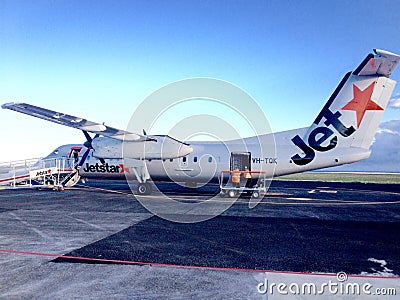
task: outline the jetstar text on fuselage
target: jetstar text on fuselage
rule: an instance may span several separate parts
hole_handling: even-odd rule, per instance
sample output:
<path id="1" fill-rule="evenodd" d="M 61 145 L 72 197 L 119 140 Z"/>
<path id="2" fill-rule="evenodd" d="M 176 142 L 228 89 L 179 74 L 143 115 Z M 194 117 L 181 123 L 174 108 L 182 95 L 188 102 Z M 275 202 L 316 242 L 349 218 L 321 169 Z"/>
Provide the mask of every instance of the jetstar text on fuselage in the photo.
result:
<path id="1" fill-rule="evenodd" d="M 122 173 L 126 170 L 125 169 L 122 164 L 118 165 L 111 165 L 107 163 L 103 164 L 96 163 L 95 165 L 87 163 L 83 169 L 83 171 L 89 173 L 89 172 L 94 173 L 94 172 L 101 173 Z"/>

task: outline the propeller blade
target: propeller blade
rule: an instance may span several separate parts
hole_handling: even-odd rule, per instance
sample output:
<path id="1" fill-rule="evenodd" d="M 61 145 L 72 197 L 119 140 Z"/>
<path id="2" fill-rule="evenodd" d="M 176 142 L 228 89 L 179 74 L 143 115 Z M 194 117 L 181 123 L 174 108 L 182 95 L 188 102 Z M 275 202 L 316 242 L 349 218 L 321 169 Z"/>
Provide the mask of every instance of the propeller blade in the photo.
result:
<path id="1" fill-rule="evenodd" d="M 83 165 L 87 158 L 91 149 L 89 148 L 88 148 L 83 155 L 81 159 L 75 168 L 78 169 Z"/>
<path id="2" fill-rule="evenodd" d="M 86 148 L 91 149 L 92 149 L 92 140 L 93 140 L 90 135 L 89 135 L 87 131 L 83 130 L 82 131 L 86 138 L 86 140 L 83 144 Z"/>
<path id="3" fill-rule="evenodd" d="M 83 134 L 84 134 L 87 141 L 91 143 L 92 141 L 92 139 L 88 132 L 84 130 L 82 130 Z"/>

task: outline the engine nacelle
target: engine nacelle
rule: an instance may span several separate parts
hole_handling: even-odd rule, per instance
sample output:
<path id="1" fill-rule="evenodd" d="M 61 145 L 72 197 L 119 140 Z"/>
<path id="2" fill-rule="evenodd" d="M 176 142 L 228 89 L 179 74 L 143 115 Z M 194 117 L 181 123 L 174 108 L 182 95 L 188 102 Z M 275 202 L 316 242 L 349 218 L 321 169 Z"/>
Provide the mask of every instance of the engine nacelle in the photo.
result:
<path id="1" fill-rule="evenodd" d="M 125 158 L 138 159 L 171 159 L 181 157 L 190 154 L 193 150 L 193 148 L 186 144 L 167 136 L 149 136 L 149 141 L 136 142 L 132 141 L 128 141 L 124 142 L 119 140 L 105 137 L 99 137 L 92 140 L 92 147 L 94 150 L 93 155 L 94 157 L 108 159 L 106 158 L 119 159 Z"/>

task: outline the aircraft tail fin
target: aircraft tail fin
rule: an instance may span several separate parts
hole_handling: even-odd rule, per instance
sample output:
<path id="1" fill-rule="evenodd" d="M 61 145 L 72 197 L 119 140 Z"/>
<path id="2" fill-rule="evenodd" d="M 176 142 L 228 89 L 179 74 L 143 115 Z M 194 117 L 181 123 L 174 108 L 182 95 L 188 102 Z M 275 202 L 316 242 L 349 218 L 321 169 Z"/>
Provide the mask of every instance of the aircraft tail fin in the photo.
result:
<path id="1" fill-rule="evenodd" d="M 374 50 L 374 54 L 370 53 L 355 70 L 346 74 L 303 137 L 297 135 L 291 141 L 303 151 L 303 155 L 297 154 L 292 157 L 292 161 L 299 166 L 307 165 L 320 155 L 328 158 L 330 153 L 337 155 L 341 152 L 340 157 L 348 157 L 340 162 L 338 158 L 334 160 L 339 164 L 353 162 L 368 157 L 370 153 L 369 149 L 380 122 L 382 116 L 392 94 L 396 82 L 388 78 L 400 61 L 400 56 L 386 51 Z M 335 149 L 334 153 L 329 151 Z"/>
<path id="2" fill-rule="evenodd" d="M 325 129 L 321 129 L 315 133 L 315 129 L 321 125 L 339 134 L 342 139 L 336 141 L 339 147 L 354 147 L 368 149 L 371 145 L 382 116 L 391 96 L 396 83 L 394 80 L 388 78 L 397 65 L 400 61 L 400 56 L 386 51 L 378 50 L 374 49 L 374 54 L 369 54 L 357 68 L 352 72 L 347 73 L 325 105 L 307 132 L 306 136 L 314 145 L 321 144 L 318 138 L 318 133 L 324 134 Z"/>

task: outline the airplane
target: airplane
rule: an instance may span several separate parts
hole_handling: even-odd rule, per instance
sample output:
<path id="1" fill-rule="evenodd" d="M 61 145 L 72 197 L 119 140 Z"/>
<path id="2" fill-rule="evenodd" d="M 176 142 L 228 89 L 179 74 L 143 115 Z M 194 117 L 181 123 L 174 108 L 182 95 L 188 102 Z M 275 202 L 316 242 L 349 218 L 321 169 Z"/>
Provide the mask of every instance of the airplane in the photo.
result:
<path id="1" fill-rule="evenodd" d="M 374 49 L 355 70 L 347 73 L 343 78 L 310 126 L 286 131 L 226 141 L 203 141 L 181 142 L 167 135 L 155 135 L 139 134 L 117 129 L 81 118 L 24 103 L 4 103 L 1 108 L 12 110 L 66 126 L 82 130 L 87 140 L 84 144 L 84 153 L 75 167 L 82 177 L 99 176 L 134 179 L 138 181 L 137 194 L 142 195 L 150 194 L 152 190 L 151 181 L 163 180 L 178 182 L 185 182 L 189 185 L 219 180 L 222 171 L 238 169 L 243 172 L 246 168 L 251 171 L 253 180 L 258 180 L 262 177 L 269 178 L 352 163 L 368 158 L 370 154 L 370 148 L 382 116 L 395 87 L 396 82 L 389 77 L 400 61 L 400 56 L 387 51 Z M 96 134 L 93 139 L 88 132 Z"/>

